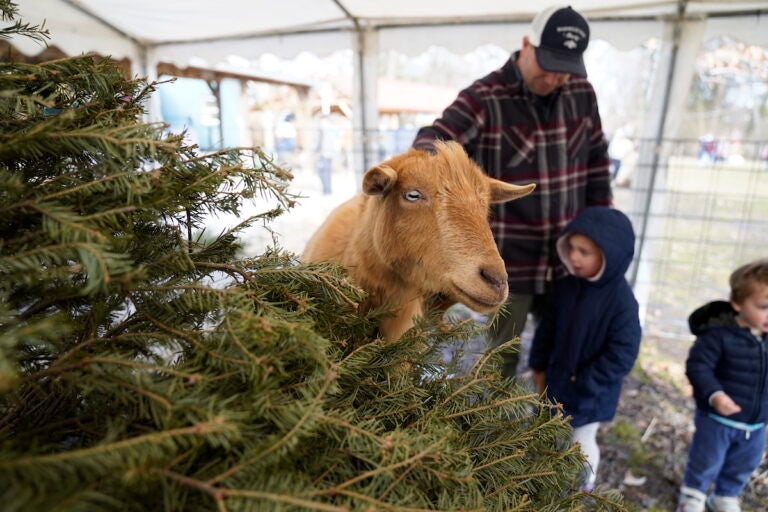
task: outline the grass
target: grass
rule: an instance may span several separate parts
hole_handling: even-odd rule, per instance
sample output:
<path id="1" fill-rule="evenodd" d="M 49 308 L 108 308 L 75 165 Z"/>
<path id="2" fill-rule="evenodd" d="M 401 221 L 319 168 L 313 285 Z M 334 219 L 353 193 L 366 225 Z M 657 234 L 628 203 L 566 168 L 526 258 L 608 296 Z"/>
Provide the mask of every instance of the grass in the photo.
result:
<path id="1" fill-rule="evenodd" d="M 641 344 L 640 351 L 633 372 L 640 382 L 651 383 L 651 374 L 656 378 L 662 380 L 670 385 L 681 395 L 690 395 L 688 382 L 685 373 L 685 361 L 690 345 L 677 342 L 671 347 L 668 340 L 662 340 L 646 337 Z"/>
<path id="2" fill-rule="evenodd" d="M 642 475 L 648 473 L 649 467 L 653 467 L 654 454 L 643 445 L 641 440 L 642 434 L 636 426 L 625 421 L 616 421 L 610 428 L 605 435 L 605 441 L 615 444 L 619 444 L 624 446 L 628 454 L 627 467 L 634 475 Z"/>
<path id="3" fill-rule="evenodd" d="M 689 337 L 687 317 L 697 307 L 709 301 L 727 297 L 729 275 L 737 265 L 765 256 L 765 249 L 768 245 L 768 172 L 763 161 L 747 161 L 735 164 L 702 165 L 694 158 L 674 157 L 669 160 L 666 174 L 658 184 L 642 257 L 644 263 L 649 263 L 647 305 L 646 324 L 652 334 L 678 339 Z"/>

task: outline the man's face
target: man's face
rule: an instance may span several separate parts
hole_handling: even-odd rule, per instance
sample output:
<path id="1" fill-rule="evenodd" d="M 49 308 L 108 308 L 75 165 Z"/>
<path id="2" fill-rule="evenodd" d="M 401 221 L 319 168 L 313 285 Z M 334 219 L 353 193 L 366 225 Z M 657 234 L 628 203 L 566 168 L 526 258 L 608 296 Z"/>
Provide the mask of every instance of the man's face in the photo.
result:
<path id="1" fill-rule="evenodd" d="M 545 96 L 551 93 L 566 83 L 571 75 L 567 73 L 556 73 L 545 71 L 540 67 L 536 58 L 534 46 L 530 44 L 528 37 L 524 37 L 520 55 L 517 63 L 523 77 L 524 82 L 530 91 L 541 96 Z"/>
<path id="2" fill-rule="evenodd" d="M 732 301 L 732 305 L 738 313 L 738 318 L 744 326 L 758 331 L 764 335 L 768 330 L 768 286 L 758 285 L 753 293 L 743 300 L 740 304 Z"/>

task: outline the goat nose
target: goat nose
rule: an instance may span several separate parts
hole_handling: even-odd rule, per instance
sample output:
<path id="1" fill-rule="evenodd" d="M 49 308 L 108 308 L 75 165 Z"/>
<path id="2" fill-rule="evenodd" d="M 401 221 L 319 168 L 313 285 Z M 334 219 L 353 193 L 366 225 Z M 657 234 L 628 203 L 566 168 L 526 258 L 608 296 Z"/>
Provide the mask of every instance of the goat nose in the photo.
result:
<path id="1" fill-rule="evenodd" d="M 484 281 L 493 287 L 501 291 L 505 290 L 507 286 L 507 275 L 506 270 L 502 267 L 498 269 L 492 268 L 484 267 L 480 269 L 480 274 Z"/>

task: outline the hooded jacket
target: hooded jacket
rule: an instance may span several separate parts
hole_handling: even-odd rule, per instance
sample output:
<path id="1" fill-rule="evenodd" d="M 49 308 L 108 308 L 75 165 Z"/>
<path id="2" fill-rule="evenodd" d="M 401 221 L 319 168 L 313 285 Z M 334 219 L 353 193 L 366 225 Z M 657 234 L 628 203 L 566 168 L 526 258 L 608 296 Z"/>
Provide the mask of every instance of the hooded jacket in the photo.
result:
<path id="1" fill-rule="evenodd" d="M 722 390 L 732 398 L 741 408 L 741 412 L 728 416 L 732 420 L 750 424 L 768 422 L 768 340 L 766 334 L 759 339 L 746 327 L 739 326 L 736 321 L 737 313 L 727 301 L 713 301 L 695 310 L 689 317 L 689 329 L 697 337 L 686 361 L 686 374 L 693 387 L 694 396 L 698 408 L 706 413 L 715 412 L 708 402 L 714 392 Z"/>
<path id="2" fill-rule="evenodd" d="M 549 398 L 562 404 L 566 413 L 572 416 L 571 425 L 576 427 L 595 422 L 609 421 L 614 417 L 620 393 L 622 381 L 634 365 L 639 349 L 641 330 L 638 313 L 638 304 L 624 275 L 633 259 L 635 238 L 631 223 L 622 212 L 606 207 L 591 207 L 584 210 L 566 226 L 557 241 L 558 254 L 570 274 L 555 281 L 552 301 L 536 330 L 528 363 L 532 369 L 545 372 Z M 602 270 L 591 279 L 572 276 L 566 255 L 568 237 L 574 233 L 579 233 L 590 238 L 602 251 L 604 260 Z"/>

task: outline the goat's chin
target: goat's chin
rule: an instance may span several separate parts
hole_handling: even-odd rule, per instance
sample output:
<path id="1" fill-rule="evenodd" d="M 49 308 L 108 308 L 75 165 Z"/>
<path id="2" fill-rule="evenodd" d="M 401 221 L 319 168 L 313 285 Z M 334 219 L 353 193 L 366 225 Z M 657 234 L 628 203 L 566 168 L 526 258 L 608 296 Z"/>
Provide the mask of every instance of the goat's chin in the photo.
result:
<path id="1" fill-rule="evenodd" d="M 473 310 L 480 313 L 488 313 L 497 309 L 506 299 L 509 291 L 506 287 L 502 290 L 497 290 L 486 287 L 479 289 L 467 287 L 462 288 L 454 283 L 452 296 L 456 301 L 461 303 Z"/>

